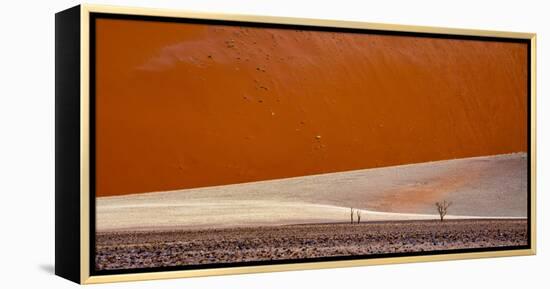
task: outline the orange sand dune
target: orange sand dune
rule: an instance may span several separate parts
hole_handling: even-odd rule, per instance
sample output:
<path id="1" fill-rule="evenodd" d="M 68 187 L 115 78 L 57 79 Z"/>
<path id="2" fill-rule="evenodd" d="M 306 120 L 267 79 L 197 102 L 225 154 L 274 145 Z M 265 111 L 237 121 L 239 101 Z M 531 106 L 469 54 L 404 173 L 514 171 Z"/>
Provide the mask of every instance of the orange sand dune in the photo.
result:
<path id="1" fill-rule="evenodd" d="M 294 30 L 98 19 L 97 26 L 96 162 L 97 196 L 118 195 L 229 184 L 464 157 L 500 154 L 527 150 L 527 44 L 521 43 L 426 38 Z"/>

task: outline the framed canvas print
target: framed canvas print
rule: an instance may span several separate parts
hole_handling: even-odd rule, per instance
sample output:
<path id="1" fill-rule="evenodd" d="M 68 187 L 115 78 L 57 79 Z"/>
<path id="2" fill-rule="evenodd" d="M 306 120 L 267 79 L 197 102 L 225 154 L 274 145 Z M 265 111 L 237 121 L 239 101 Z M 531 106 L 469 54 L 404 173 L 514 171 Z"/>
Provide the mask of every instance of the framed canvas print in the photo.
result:
<path id="1" fill-rule="evenodd" d="M 535 254 L 535 34 L 241 15 L 225 15 L 149 9 L 82 5 L 56 13 L 56 274 L 79 283 L 91 283 L 443 260 Z"/>

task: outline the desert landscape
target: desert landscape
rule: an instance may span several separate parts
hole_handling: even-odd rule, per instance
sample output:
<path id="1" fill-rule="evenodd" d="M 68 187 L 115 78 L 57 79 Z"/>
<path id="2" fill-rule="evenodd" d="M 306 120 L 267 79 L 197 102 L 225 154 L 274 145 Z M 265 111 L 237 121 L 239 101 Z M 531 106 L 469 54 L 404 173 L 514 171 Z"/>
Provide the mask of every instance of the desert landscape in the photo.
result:
<path id="1" fill-rule="evenodd" d="M 432 162 L 267 181 L 173 191 L 97 198 L 96 239 L 96 265 L 98 269 L 112 269 L 200 264 L 222 262 L 234 263 L 247 261 L 293 259 L 356 255 L 527 245 L 527 164 L 526 153 L 513 154 Z M 440 222 L 435 203 L 444 200 L 452 202 L 444 222 Z M 358 224 L 357 211 L 362 216 Z M 352 206 L 355 214 L 350 214 Z"/>
<path id="2" fill-rule="evenodd" d="M 94 178 L 95 200 L 95 270 L 111 270 L 262 261 L 307 259 L 480 248 L 507 248 L 527 245 L 528 239 L 528 77 L 528 45 L 522 42 L 385 33 L 304 27 L 206 22 L 187 23 L 97 18 L 96 23 Z"/>

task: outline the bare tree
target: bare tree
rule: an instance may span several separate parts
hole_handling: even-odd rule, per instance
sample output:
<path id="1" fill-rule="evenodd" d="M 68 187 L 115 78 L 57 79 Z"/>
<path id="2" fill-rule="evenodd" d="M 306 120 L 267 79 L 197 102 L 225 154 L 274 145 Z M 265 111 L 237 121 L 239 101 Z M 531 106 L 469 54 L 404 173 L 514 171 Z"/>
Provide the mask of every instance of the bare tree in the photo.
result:
<path id="1" fill-rule="evenodd" d="M 356 213 L 357 215 L 357 223 L 359 224 L 361 220 L 361 211 L 359 210 L 358 209 Z"/>
<path id="2" fill-rule="evenodd" d="M 350 208 L 350 212 L 351 224 L 353 224 L 353 220 L 354 210 L 353 208 Z"/>
<path id="3" fill-rule="evenodd" d="M 447 213 L 447 209 L 451 206 L 452 202 L 448 202 L 444 200 L 442 203 L 438 202 L 436 202 L 436 206 L 440 217 L 440 221 L 443 222 L 444 218 Z"/>

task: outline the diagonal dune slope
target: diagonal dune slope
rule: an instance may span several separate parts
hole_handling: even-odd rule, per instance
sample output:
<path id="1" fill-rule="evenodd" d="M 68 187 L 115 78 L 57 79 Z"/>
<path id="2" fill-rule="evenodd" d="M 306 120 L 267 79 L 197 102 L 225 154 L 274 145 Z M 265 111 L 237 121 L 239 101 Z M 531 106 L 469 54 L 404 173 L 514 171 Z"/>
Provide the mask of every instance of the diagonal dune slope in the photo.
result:
<path id="1" fill-rule="evenodd" d="M 490 218 L 527 218 L 527 155 L 523 153 L 512 154 L 449 160 L 292 178 L 222 186 L 110 197 L 98 197 L 96 204 L 96 226 L 98 231 L 114 230 L 174 228 L 206 228 L 328 222 L 350 222 L 350 207 L 361 209 L 363 221 L 383 220 L 437 219 L 434 203 L 443 200 L 452 201 L 453 205 L 449 209 L 449 218 Z"/>

